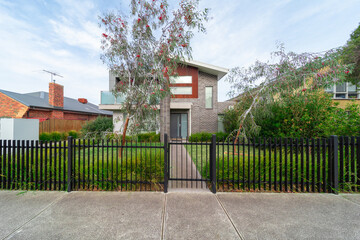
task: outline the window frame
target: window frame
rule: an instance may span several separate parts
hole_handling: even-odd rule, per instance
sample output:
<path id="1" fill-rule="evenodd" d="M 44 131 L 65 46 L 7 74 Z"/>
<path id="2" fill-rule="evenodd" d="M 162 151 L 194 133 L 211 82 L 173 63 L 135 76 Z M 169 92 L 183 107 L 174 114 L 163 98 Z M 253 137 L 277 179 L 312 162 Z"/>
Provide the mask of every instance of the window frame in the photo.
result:
<path id="1" fill-rule="evenodd" d="M 332 98 L 336 100 L 340 100 L 344 99 L 348 100 L 355 99 L 360 99 L 360 88 L 356 85 L 351 84 L 353 83 L 345 82 L 345 91 L 343 92 L 337 92 L 336 90 L 337 86 L 336 85 L 338 84 L 335 84 L 332 86 L 324 90 L 328 93 L 333 94 Z M 349 87 L 352 87 L 350 86 L 355 86 L 356 88 L 356 90 L 349 93 Z M 349 94 L 353 94 L 356 93 L 356 98 L 349 98 Z M 341 95 L 339 94 L 345 95 L 345 98 L 337 97 L 337 95 Z"/>
<path id="2" fill-rule="evenodd" d="M 205 86 L 205 109 L 213 109 L 213 104 L 214 106 L 213 101 L 214 96 L 213 91 L 213 86 Z M 208 107 L 207 104 L 207 89 L 210 88 L 211 88 L 211 107 Z"/>
<path id="3" fill-rule="evenodd" d="M 182 76 L 170 77 L 170 84 L 176 85 L 179 84 L 191 84 L 193 83 L 193 79 L 191 78 L 194 78 L 190 75 L 186 75 Z M 186 82 L 187 81 L 183 82 L 176 82 L 176 80 L 183 79 L 189 79 L 190 77 L 190 81 Z"/>
<path id="4" fill-rule="evenodd" d="M 179 86 L 175 85 L 177 86 L 170 86 L 170 92 L 171 90 L 171 89 L 178 88 L 178 89 L 180 88 L 184 88 L 191 89 L 190 93 L 175 93 L 171 92 L 171 94 L 176 95 L 192 95 L 193 93 L 193 91 L 192 86 Z"/>

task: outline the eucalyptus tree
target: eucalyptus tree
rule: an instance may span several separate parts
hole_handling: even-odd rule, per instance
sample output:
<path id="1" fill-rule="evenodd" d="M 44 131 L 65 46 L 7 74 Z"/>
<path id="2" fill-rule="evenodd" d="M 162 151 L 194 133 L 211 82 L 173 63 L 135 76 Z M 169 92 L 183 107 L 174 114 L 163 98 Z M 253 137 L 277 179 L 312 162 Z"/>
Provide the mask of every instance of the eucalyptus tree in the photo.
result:
<path id="1" fill-rule="evenodd" d="M 271 60 L 265 62 L 257 61 L 247 68 L 236 67 L 230 70 L 227 79 L 232 85 L 230 95 L 237 96 L 238 103 L 237 106 L 240 110 L 238 118 L 238 128 L 231 133 L 229 137 L 236 137 L 236 142 L 239 136 L 244 137 L 255 134 L 260 130 L 255 120 L 254 116 L 257 110 L 261 108 L 261 115 L 271 114 L 271 109 L 266 107 L 268 103 L 275 101 L 281 101 L 281 98 L 294 94 L 302 94 L 323 89 L 338 83 L 344 82 L 346 78 L 351 72 L 353 68 L 353 64 L 346 64 L 341 62 L 341 53 L 340 49 L 332 49 L 328 51 L 316 53 L 304 53 L 286 52 L 283 44 L 279 44 L 276 51 L 271 54 Z"/>
<path id="2" fill-rule="evenodd" d="M 176 70 L 179 64 L 187 58 L 191 58 L 191 40 L 194 35 L 194 29 L 205 33 L 204 21 L 208 20 L 208 9 L 199 10 L 199 0 L 180 0 L 177 8 L 171 8 L 167 0 L 132 0 L 130 6 L 130 13 L 126 15 L 118 12 L 109 12 L 100 17 L 100 24 L 104 31 L 101 42 L 103 51 L 101 58 L 108 68 L 119 80 L 114 89 L 113 94 L 125 98 L 118 110 L 127 115 L 123 127 L 123 144 L 129 126 L 130 131 L 135 131 L 143 126 L 147 120 L 157 114 L 159 100 L 170 97 L 169 76 L 176 76 Z"/>

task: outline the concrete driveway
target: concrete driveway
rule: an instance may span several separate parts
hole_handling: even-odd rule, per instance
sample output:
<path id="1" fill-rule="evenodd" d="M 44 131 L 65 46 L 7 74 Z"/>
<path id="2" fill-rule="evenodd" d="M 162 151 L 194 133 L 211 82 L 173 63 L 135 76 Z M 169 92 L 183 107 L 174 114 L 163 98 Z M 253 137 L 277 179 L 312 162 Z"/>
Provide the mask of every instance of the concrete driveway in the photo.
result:
<path id="1" fill-rule="evenodd" d="M 0 191 L 0 239 L 360 239 L 360 194 L 349 195 L 315 194 L 257 193 L 219 193 L 215 195 L 211 193 L 183 192 L 160 193 L 144 192 L 43 192 Z"/>

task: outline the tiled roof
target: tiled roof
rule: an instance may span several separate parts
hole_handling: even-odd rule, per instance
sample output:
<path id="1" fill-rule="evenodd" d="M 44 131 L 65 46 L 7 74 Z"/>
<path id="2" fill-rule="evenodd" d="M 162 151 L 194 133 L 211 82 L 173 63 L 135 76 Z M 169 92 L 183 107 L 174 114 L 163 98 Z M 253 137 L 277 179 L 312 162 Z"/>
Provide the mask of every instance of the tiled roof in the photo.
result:
<path id="1" fill-rule="evenodd" d="M 29 107 L 37 107 L 41 108 L 54 109 L 68 111 L 82 112 L 87 113 L 106 115 L 112 115 L 112 111 L 100 110 L 98 106 L 89 102 L 84 104 L 77 101 L 79 100 L 66 97 L 64 97 L 64 107 L 55 107 L 50 105 L 48 100 L 49 96 L 48 92 L 39 91 L 41 92 L 26 93 L 24 94 L 7 91 L 0 89 L 0 92 Z"/>

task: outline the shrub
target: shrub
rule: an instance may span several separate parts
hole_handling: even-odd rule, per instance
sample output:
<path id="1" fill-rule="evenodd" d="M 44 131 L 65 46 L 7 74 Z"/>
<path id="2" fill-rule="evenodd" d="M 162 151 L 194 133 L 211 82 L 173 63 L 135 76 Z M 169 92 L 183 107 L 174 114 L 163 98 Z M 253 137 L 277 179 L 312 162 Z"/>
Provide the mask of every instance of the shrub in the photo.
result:
<path id="1" fill-rule="evenodd" d="M 98 117 L 93 121 L 89 122 L 82 126 L 81 133 L 83 137 L 87 138 L 91 137 L 92 138 L 98 139 L 102 138 L 102 133 L 105 132 L 112 132 L 113 130 L 113 123 L 112 118 L 104 117 Z"/>
<path id="2" fill-rule="evenodd" d="M 75 139 L 79 138 L 79 132 L 75 131 L 76 130 L 72 130 L 68 132 L 68 136 L 70 136 L 74 138 Z"/>
<path id="3" fill-rule="evenodd" d="M 360 106 L 355 103 L 349 103 L 344 110 L 339 108 L 332 112 L 332 113 L 328 119 L 327 118 L 327 123 L 323 125 L 324 131 L 326 136 L 334 135 L 343 136 L 359 136 L 360 132 Z"/>
<path id="4" fill-rule="evenodd" d="M 50 133 L 50 141 L 61 141 L 62 139 L 62 134 L 59 132 L 55 131 L 55 132 Z"/>
<path id="5" fill-rule="evenodd" d="M 228 136 L 228 134 L 223 132 L 219 132 L 215 133 L 216 135 L 216 139 L 218 142 L 221 141 L 225 141 Z"/>
<path id="6" fill-rule="evenodd" d="M 137 140 L 140 142 L 150 142 L 148 141 L 155 142 L 159 142 L 160 140 L 160 134 L 156 134 L 156 132 L 149 132 L 147 133 L 143 133 L 137 134 Z"/>
<path id="7" fill-rule="evenodd" d="M 191 142 L 207 142 L 211 141 L 212 133 L 205 132 L 201 132 L 199 133 L 195 133 L 190 135 L 189 140 Z"/>
<path id="8" fill-rule="evenodd" d="M 50 133 L 44 132 L 43 134 L 42 132 L 39 136 L 39 140 L 43 142 L 45 142 L 50 141 L 51 137 L 50 139 Z"/>
<path id="9" fill-rule="evenodd" d="M 67 140 L 67 139 L 69 135 L 67 132 L 63 132 L 59 134 L 61 134 L 61 140 Z"/>

